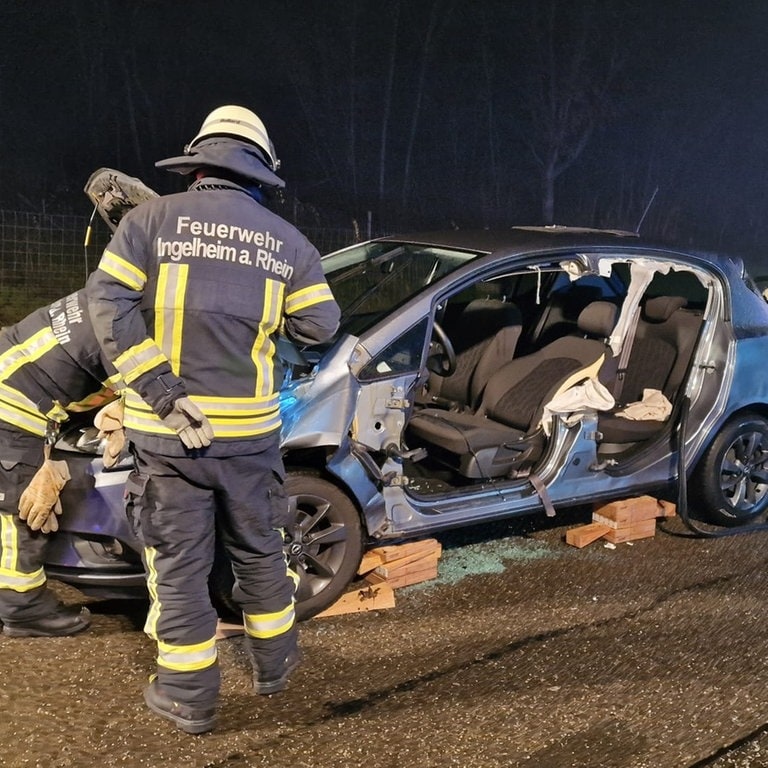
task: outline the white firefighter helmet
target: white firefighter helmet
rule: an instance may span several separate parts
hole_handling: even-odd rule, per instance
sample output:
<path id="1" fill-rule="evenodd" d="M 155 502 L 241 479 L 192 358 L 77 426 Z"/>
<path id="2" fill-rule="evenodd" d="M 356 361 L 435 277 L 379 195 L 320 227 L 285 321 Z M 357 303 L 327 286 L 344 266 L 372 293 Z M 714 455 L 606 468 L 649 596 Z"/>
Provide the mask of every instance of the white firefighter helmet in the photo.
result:
<path id="1" fill-rule="evenodd" d="M 199 131 L 185 149 L 187 153 L 198 143 L 207 138 L 215 136 L 227 136 L 246 141 L 256 146 L 264 153 L 266 162 L 271 171 L 275 171 L 279 168 L 280 162 L 277 158 L 273 145 L 262 121 L 254 112 L 241 106 L 227 105 L 213 110 L 205 119 Z"/>

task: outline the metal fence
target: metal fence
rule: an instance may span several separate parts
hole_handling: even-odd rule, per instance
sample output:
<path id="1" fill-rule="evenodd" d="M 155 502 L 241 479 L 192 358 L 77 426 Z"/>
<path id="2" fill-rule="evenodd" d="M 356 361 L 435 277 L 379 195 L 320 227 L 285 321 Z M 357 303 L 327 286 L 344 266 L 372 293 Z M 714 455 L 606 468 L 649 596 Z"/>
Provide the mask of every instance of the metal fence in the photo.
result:
<path id="1" fill-rule="evenodd" d="M 88 274 L 97 266 L 103 249 L 109 240 L 110 232 L 98 216 L 93 224 L 89 245 L 84 245 L 89 223 L 88 216 L 48 214 L 10 211 L 0 209 L 0 326 L 14 323 L 36 308 L 42 306 L 83 286 Z M 301 229 L 323 254 L 351 244 L 361 239 L 358 232 L 352 228 L 333 228 L 314 227 Z"/>

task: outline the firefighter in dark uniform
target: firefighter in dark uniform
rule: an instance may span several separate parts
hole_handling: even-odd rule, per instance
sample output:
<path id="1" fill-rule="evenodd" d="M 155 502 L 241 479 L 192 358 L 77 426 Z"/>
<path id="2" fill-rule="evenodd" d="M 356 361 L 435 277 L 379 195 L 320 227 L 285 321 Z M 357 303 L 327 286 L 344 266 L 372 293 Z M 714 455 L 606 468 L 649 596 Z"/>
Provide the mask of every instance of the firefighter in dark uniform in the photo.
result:
<path id="1" fill-rule="evenodd" d="M 13 637 L 66 636 L 85 630 L 91 624 L 88 609 L 63 605 L 47 587 L 43 563 L 46 534 L 57 530 L 58 495 L 69 476 L 65 461 L 54 461 L 49 458 L 50 445 L 54 442 L 60 424 L 68 418 L 68 411 L 79 411 L 100 406 L 116 397 L 114 392 L 119 380 L 115 369 L 103 356 L 89 319 L 84 295 L 81 290 L 32 313 L 15 325 L 5 328 L 0 335 L 0 617 L 5 635 Z"/>
<path id="2" fill-rule="evenodd" d="M 279 330 L 306 345 L 329 340 L 338 328 L 339 310 L 324 277 L 317 250 L 295 228 L 263 205 L 265 191 L 283 186 L 274 149 L 261 120 L 245 107 L 229 106 L 214 109 L 182 156 L 159 162 L 157 166 L 195 177 L 187 191 L 148 201 L 125 215 L 87 286 L 91 316 L 106 353 L 126 380 L 125 428 L 136 466 L 128 481 L 128 512 L 142 544 L 151 604 L 144 631 L 158 643 L 157 670 L 144 694 L 149 709 L 190 733 L 213 729 L 220 681 L 215 640 L 217 618 L 207 587 L 217 534 L 230 556 L 235 576 L 234 599 L 242 608 L 248 648 L 254 667 L 254 691 L 265 694 L 282 690 L 299 658 L 293 599 L 298 576 L 288 568 L 282 549 L 282 528 L 288 523 L 288 503 L 283 487 L 284 471 L 279 447 L 281 370 L 275 355 Z"/>

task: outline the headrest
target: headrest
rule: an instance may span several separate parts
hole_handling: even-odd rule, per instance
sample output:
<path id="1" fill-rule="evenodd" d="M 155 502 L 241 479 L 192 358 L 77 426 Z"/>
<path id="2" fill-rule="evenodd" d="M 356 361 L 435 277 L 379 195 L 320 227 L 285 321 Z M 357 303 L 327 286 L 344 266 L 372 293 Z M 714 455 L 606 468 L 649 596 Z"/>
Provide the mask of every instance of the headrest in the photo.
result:
<path id="1" fill-rule="evenodd" d="M 586 306 L 581 312 L 578 318 L 577 322 L 579 330 L 585 334 L 591 336 L 606 338 L 610 336 L 613 331 L 616 322 L 617 308 L 614 304 L 606 301 L 595 301 Z"/>
<path id="2" fill-rule="evenodd" d="M 520 312 L 516 305 L 499 299 L 483 298 L 470 301 L 462 313 L 462 321 L 475 322 L 482 324 L 486 322 L 508 325 L 521 324 L 522 320 Z"/>
<path id="3" fill-rule="evenodd" d="M 643 312 L 646 320 L 650 322 L 658 323 L 666 321 L 676 310 L 686 306 L 688 301 L 683 297 L 675 296 L 660 296 L 646 300 Z"/>

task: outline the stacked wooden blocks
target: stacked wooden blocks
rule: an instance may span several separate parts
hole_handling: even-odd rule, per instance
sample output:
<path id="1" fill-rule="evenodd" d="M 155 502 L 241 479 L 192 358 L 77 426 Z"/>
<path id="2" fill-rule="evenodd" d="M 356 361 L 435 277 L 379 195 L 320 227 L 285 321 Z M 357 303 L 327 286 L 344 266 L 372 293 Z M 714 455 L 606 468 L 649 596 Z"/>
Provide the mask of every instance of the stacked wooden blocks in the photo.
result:
<path id="1" fill-rule="evenodd" d="M 440 543 L 433 538 L 404 544 L 379 547 L 369 550 L 364 557 L 358 570 L 358 574 L 363 575 L 366 581 L 373 584 L 386 583 L 394 589 L 436 578 L 438 565 L 442 550 Z"/>
<path id="2" fill-rule="evenodd" d="M 603 539 L 614 544 L 655 536 L 656 519 L 675 515 L 675 505 L 649 496 L 641 496 L 633 498 L 616 501 L 605 504 L 595 504 L 593 508 L 592 523 L 568 530 L 566 534 L 566 543 L 581 548 L 598 539 Z"/>
<path id="3" fill-rule="evenodd" d="M 358 575 L 363 576 L 363 586 L 345 593 L 330 607 L 317 616 L 324 617 L 356 612 L 395 607 L 394 589 L 436 578 L 438 565 L 442 552 L 441 544 L 433 538 L 399 545 L 392 545 L 373 548 L 365 554 L 358 569 Z"/>

